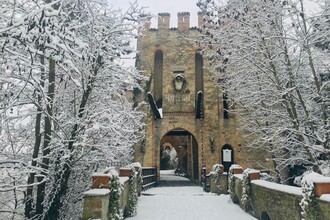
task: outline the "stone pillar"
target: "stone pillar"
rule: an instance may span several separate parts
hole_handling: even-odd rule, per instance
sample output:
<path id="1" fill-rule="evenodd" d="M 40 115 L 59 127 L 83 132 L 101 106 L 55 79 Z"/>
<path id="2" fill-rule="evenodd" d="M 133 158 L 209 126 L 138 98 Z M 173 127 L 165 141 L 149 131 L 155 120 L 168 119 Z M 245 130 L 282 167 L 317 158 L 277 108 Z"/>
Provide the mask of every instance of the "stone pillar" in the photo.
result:
<path id="1" fill-rule="evenodd" d="M 83 215 L 83 220 L 93 219 L 108 220 L 109 213 L 108 206 L 109 208 L 110 190 L 108 189 L 93 189 L 83 193 L 84 198 Z"/>
<path id="2" fill-rule="evenodd" d="M 170 14 L 168 13 L 159 13 L 158 16 L 158 29 L 161 30 L 168 30 L 170 26 Z"/>
<path id="3" fill-rule="evenodd" d="M 217 179 L 215 175 L 211 175 L 211 182 L 210 189 L 211 193 L 222 194 L 228 194 L 228 184 L 227 173 L 221 173 L 220 175 L 219 173 Z"/>
<path id="4" fill-rule="evenodd" d="M 180 12 L 176 15 L 178 15 L 178 30 L 181 31 L 188 31 L 190 27 L 190 13 L 188 12 Z"/>

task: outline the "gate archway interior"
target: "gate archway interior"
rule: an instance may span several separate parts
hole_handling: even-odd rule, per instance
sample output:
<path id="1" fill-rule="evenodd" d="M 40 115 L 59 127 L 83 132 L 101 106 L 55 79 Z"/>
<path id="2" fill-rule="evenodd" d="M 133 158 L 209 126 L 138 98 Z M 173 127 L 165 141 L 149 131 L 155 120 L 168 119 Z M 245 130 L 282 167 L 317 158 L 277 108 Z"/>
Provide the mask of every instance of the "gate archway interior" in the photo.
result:
<path id="1" fill-rule="evenodd" d="M 231 165 L 234 164 L 234 151 L 232 146 L 228 144 L 226 144 L 222 147 L 221 152 L 221 162 L 224 167 L 224 171 L 227 172 L 228 172 Z"/>
<path id="2" fill-rule="evenodd" d="M 186 130 L 182 129 L 176 129 L 172 130 L 162 137 L 160 144 L 160 170 L 174 170 L 178 174 L 186 176 L 194 180 L 199 180 L 198 170 L 199 172 L 198 163 L 198 144 L 196 139 L 191 133 Z"/>

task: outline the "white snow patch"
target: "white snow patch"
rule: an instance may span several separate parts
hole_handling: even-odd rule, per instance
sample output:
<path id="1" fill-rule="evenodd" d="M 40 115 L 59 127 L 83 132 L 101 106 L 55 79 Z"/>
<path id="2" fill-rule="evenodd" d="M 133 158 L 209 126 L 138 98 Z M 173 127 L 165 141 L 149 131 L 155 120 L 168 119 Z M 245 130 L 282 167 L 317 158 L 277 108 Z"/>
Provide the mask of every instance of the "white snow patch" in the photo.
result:
<path id="1" fill-rule="evenodd" d="M 160 170 L 160 175 L 175 175 L 175 170 Z"/>
<path id="2" fill-rule="evenodd" d="M 129 177 L 119 177 L 119 181 L 122 185 L 129 180 Z"/>
<path id="3" fill-rule="evenodd" d="M 149 196 L 142 195 L 139 199 L 138 204 L 137 215 L 126 219 L 133 220 L 183 220 L 187 219 L 192 220 L 199 220 L 204 219 L 211 220 L 228 219 L 251 220 L 255 220 L 255 218 L 245 212 L 237 205 L 233 203 L 228 195 L 223 195 L 217 196 L 216 194 L 203 192 L 201 187 L 195 186 L 197 187 L 164 187 L 152 188 L 146 192 Z"/>
<path id="4" fill-rule="evenodd" d="M 320 200 L 327 201 L 325 202 L 330 202 L 330 194 L 323 194 L 322 196 L 321 194 Z"/>
<path id="5" fill-rule="evenodd" d="M 110 190 L 108 189 L 93 189 L 89 190 L 83 193 L 84 196 L 104 196 L 110 193 Z"/>
<path id="6" fill-rule="evenodd" d="M 233 176 L 241 180 L 243 180 L 243 174 L 234 174 Z"/>
<path id="7" fill-rule="evenodd" d="M 275 190 L 283 192 L 290 194 L 302 196 L 303 195 L 302 190 L 300 187 L 297 187 L 280 184 L 266 181 L 262 180 L 254 180 L 250 182 L 252 183 L 266 188 Z"/>
<path id="8" fill-rule="evenodd" d="M 163 110 L 164 109 L 160 108 L 158 110 L 160 114 L 160 117 L 163 118 Z"/>
<path id="9" fill-rule="evenodd" d="M 330 177 L 326 177 L 315 172 L 311 172 L 309 173 L 304 175 L 303 177 L 303 181 L 307 182 L 309 184 L 314 183 L 312 182 L 319 183 L 330 183 Z"/>
<path id="10" fill-rule="evenodd" d="M 109 178 L 113 177 L 109 174 L 101 173 L 93 173 L 92 176 L 95 177 L 111 177 Z"/>

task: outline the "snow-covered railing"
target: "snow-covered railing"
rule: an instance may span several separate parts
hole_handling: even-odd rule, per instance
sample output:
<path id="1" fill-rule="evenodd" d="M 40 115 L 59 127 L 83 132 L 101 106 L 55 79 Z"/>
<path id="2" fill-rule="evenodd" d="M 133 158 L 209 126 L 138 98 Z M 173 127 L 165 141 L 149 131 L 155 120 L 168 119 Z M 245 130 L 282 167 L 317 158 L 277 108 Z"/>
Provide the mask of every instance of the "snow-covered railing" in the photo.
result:
<path id="1" fill-rule="evenodd" d="M 232 174 L 232 181 L 230 184 L 231 197 L 234 203 L 238 203 L 243 209 L 259 219 L 268 219 L 277 220 L 288 219 L 292 220 L 311 219 L 330 220 L 330 178 L 317 176 L 317 179 L 314 174 L 305 178 L 308 186 L 298 187 L 291 186 L 260 180 L 260 171 L 251 169 L 245 169 L 243 174 Z"/>
<path id="2" fill-rule="evenodd" d="M 224 172 L 224 166 L 221 164 L 215 164 L 214 166 L 213 164 L 212 171 L 206 176 L 210 179 L 206 182 L 209 182 L 209 190 L 211 193 L 222 194 L 227 194 L 228 192 L 228 179 L 227 172 Z"/>
<path id="3" fill-rule="evenodd" d="M 157 168 L 155 167 L 142 167 L 142 189 L 143 191 L 148 189 L 152 187 L 155 187 L 157 183 Z"/>
<path id="4" fill-rule="evenodd" d="M 109 219 L 122 219 L 127 216 L 133 216 L 136 212 L 137 198 L 141 191 L 142 178 L 141 173 L 142 169 L 138 162 L 123 168 L 119 168 L 119 173 L 113 169 L 106 170 L 100 173 L 96 173 L 92 175 L 92 188 L 86 192 L 84 194 L 83 220 L 94 219 L 108 220 Z"/>

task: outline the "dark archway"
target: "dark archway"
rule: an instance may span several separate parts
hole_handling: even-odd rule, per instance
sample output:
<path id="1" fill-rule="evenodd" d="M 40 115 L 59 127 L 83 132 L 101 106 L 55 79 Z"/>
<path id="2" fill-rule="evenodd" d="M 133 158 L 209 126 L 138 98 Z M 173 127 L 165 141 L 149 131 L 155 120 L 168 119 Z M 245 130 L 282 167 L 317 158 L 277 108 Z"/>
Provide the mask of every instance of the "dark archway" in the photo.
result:
<path id="1" fill-rule="evenodd" d="M 159 166 L 161 170 L 173 169 L 176 165 L 176 172 L 180 174 L 188 177 L 194 180 L 198 181 L 199 177 L 198 156 L 198 144 L 196 139 L 191 133 L 184 129 L 173 129 L 163 136 L 160 143 L 160 162 Z M 176 156 L 176 158 L 172 157 Z"/>
<path id="2" fill-rule="evenodd" d="M 271 219 L 268 214 L 267 212 L 263 211 L 261 215 L 261 220 L 271 220 Z"/>
<path id="3" fill-rule="evenodd" d="M 234 164 L 234 151 L 231 145 L 227 144 L 226 144 L 222 147 L 221 152 L 221 162 L 224 167 L 224 171 L 227 172 L 228 172 L 231 165 Z"/>

